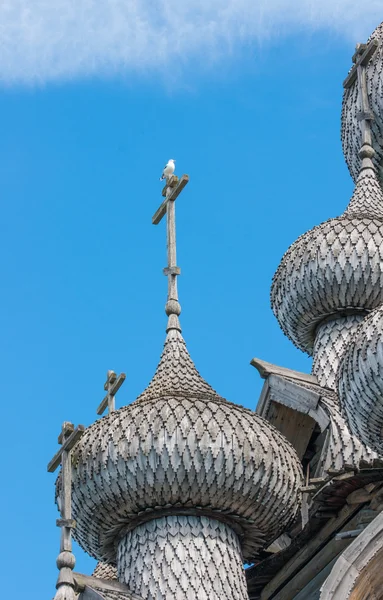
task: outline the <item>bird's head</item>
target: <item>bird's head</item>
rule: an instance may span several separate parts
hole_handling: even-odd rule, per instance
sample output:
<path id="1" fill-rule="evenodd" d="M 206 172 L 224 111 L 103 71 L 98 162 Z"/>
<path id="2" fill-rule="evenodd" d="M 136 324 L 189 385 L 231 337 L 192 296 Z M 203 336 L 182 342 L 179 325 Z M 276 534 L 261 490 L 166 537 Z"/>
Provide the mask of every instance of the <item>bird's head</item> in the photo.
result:
<path id="1" fill-rule="evenodd" d="M 170 159 L 169 162 L 171 162 L 175 163 L 177 161 L 174 159 Z"/>

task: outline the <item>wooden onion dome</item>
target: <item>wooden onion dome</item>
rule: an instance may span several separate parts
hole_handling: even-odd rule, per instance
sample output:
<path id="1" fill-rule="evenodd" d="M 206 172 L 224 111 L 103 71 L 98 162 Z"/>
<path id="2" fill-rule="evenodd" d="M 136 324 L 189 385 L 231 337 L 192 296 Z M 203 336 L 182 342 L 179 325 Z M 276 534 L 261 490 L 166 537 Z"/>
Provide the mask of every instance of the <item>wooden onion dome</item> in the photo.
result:
<path id="1" fill-rule="evenodd" d="M 72 513 L 77 525 L 73 535 L 85 551 L 99 560 L 117 566 L 118 580 L 143 599 L 185 600 L 191 596 L 209 600 L 225 598 L 244 600 L 248 598 L 243 562 L 253 560 L 260 548 L 267 547 L 295 517 L 300 508 L 300 490 L 303 481 L 300 461 L 292 445 L 268 422 L 253 412 L 220 397 L 198 372 L 188 352 L 181 332 L 176 277 L 180 271 L 176 265 L 175 246 L 174 191 L 170 189 L 165 208 L 168 224 L 168 298 L 166 306 L 168 321 L 164 350 L 153 378 L 147 388 L 132 404 L 113 411 L 87 428 L 72 453 Z"/>

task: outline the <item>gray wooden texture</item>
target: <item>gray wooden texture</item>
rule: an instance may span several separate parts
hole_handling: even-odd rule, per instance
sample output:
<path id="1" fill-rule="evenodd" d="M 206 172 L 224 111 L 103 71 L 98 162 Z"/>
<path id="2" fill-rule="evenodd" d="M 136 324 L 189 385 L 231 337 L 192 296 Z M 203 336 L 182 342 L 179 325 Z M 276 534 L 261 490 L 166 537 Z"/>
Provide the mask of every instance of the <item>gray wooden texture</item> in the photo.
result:
<path id="1" fill-rule="evenodd" d="M 359 325 L 346 350 L 339 370 L 337 383 L 339 392 L 340 402 L 349 424 L 351 431 L 365 443 L 383 456 L 383 313 L 383 305 L 373 312 Z"/>
<path id="2" fill-rule="evenodd" d="M 382 179 L 381 163 L 383 156 L 383 99 L 381 83 L 383 70 L 383 24 L 380 24 L 372 34 L 370 40 L 375 40 L 379 43 L 377 50 L 369 61 L 366 70 L 366 78 L 369 107 L 373 115 L 372 128 L 372 144 L 376 154 L 373 160 L 379 172 L 380 179 Z M 358 114 L 362 111 L 362 95 L 357 81 L 354 76 L 352 84 L 345 88 L 343 99 L 342 118 L 342 143 L 344 155 L 352 177 L 356 182 L 360 169 L 361 162 L 359 151 L 362 144 L 362 123 Z"/>
<path id="3" fill-rule="evenodd" d="M 125 582 L 131 590 L 139 594 L 146 600 L 167 600 L 171 598 L 186 600 L 193 598 L 200 600 L 222 600 L 226 598 L 233 600 L 248 600 L 247 588 L 239 539 L 230 527 L 221 522 L 204 517 L 170 516 L 148 522 L 128 533 L 121 541 L 118 548 L 119 579 Z"/>

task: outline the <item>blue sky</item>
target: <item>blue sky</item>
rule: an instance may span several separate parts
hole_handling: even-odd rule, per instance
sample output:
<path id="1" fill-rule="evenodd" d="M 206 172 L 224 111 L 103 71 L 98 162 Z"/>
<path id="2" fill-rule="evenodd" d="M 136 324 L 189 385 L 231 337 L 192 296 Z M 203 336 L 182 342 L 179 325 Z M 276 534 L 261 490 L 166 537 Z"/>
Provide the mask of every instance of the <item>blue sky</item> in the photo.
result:
<path id="1" fill-rule="evenodd" d="M 3 518 L 3 596 L 33 600 L 53 597 L 60 532 L 55 526 L 54 477 L 46 473 L 46 465 L 57 449 L 57 437 L 63 420 L 89 425 L 95 419 L 107 369 L 127 372 L 127 379 L 117 398 L 117 406 L 133 401 L 150 380 L 159 358 L 165 335 L 166 281 L 161 270 L 166 264 L 165 224 L 153 227 L 150 219 L 161 201 L 160 173 L 167 158 L 177 158 L 177 174 L 188 173 L 191 181 L 177 202 L 178 262 L 183 272 L 179 280 L 183 333 L 198 369 L 223 397 L 255 409 L 262 382 L 248 361 L 255 356 L 281 365 L 309 372 L 311 360 L 293 347 L 280 330 L 268 304 L 271 278 L 285 250 L 303 231 L 343 211 L 353 190 L 340 146 L 340 112 L 343 80 L 350 66 L 355 42 L 364 40 L 379 20 L 377 2 L 363 20 L 345 0 L 335 15 L 325 1 L 321 14 L 313 14 L 315 3 L 297 2 L 297 11 L 285 16 L 278 1 L 263 15 L 264 31 L 253 15 L 246 20 L 246 1 L 239 2 L 240 14 L 228 0 L 226 21 L 212 20 L 198 32 L 196 26 L 207 15 L 181 12 L 173 24 L 171 18 L 148 22 L 140 15 L 121 17 L 118 27 L 102 33 L 94 3 L 80 0 L 83 26 L 76 25 L 76 38 L 49 13 L 49 3 L 37 2 L 33 14 L 23 0 L 2 4 L 5 39 L 0 66 L 0 175 L 2 200 L 1 243 L 3 292 L 1 300 L 3 417 L 2 446 L 3 493 L 0 501 Z M 77 571 L 91 572 L 94 563 L 76 546 Z M 166 38 L 156 51 L 156 24 Z M 142 31 L 124 46 L 123 24 L 130 35 Z M 213 12 L 222 2 L 207 3 Z M 76 23 L 76 14 L 68 16 L 68 23 Z M 93 41 L 100 32 L 100 47 Z"/>

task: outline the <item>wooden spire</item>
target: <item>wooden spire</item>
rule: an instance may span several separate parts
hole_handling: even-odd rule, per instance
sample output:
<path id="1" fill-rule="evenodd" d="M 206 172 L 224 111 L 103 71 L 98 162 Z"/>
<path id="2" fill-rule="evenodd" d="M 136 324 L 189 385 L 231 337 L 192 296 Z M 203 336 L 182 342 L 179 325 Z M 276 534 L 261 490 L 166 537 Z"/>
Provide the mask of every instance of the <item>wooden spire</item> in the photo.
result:
<path id="1" fill-rule="evenodd" d="M 163 273 L 168 277 L 168 292 L 167 301 L 165 309 L 168 319 L 167 332 L 172 329 L 181 330 L 178 318 L 181 312 L 181 307 L 178 300 L 177 277 L 181 272 L 176 262 L 176 234 L 175 211 L 175 200 L 189 181 L 188 175 L 183 175 L 180 180 L 175 176 L 168 178 L 162 193 L 165 199 L 152 218 L 152 224 L 157 225 L 166 214 L 167 218 L 167 246 L 168 264 Z"/>
<path id="2" fill-rule="evenodd" d="M 71 450 L 83 434 L 85 428 L 80 424 L 76 429 L 71 422 L 64 422 L 58 440 L 62 447 L 55 455 L 49 463 L 47 468 L 48 472 L 54 472 L 61 463 L 61 487 L 59 501 L 59 507 L 61 518 L 57 520 L 56 525 L 61 528 L 61 534 L 60 553 L 57 559 L 57 566 L 59 570 L 59 574 L 56 586 L 57 590 L 54 600 L 75 600 L 76 596 L 74 590 L 75 584 L 74 582 L 73 571 L 75 564 L 75 557 L 72 552 L 71 530 L 76 526 L 75 522 L 72 518 L 71 499 L 72 478 L 71 455 Z"/>

